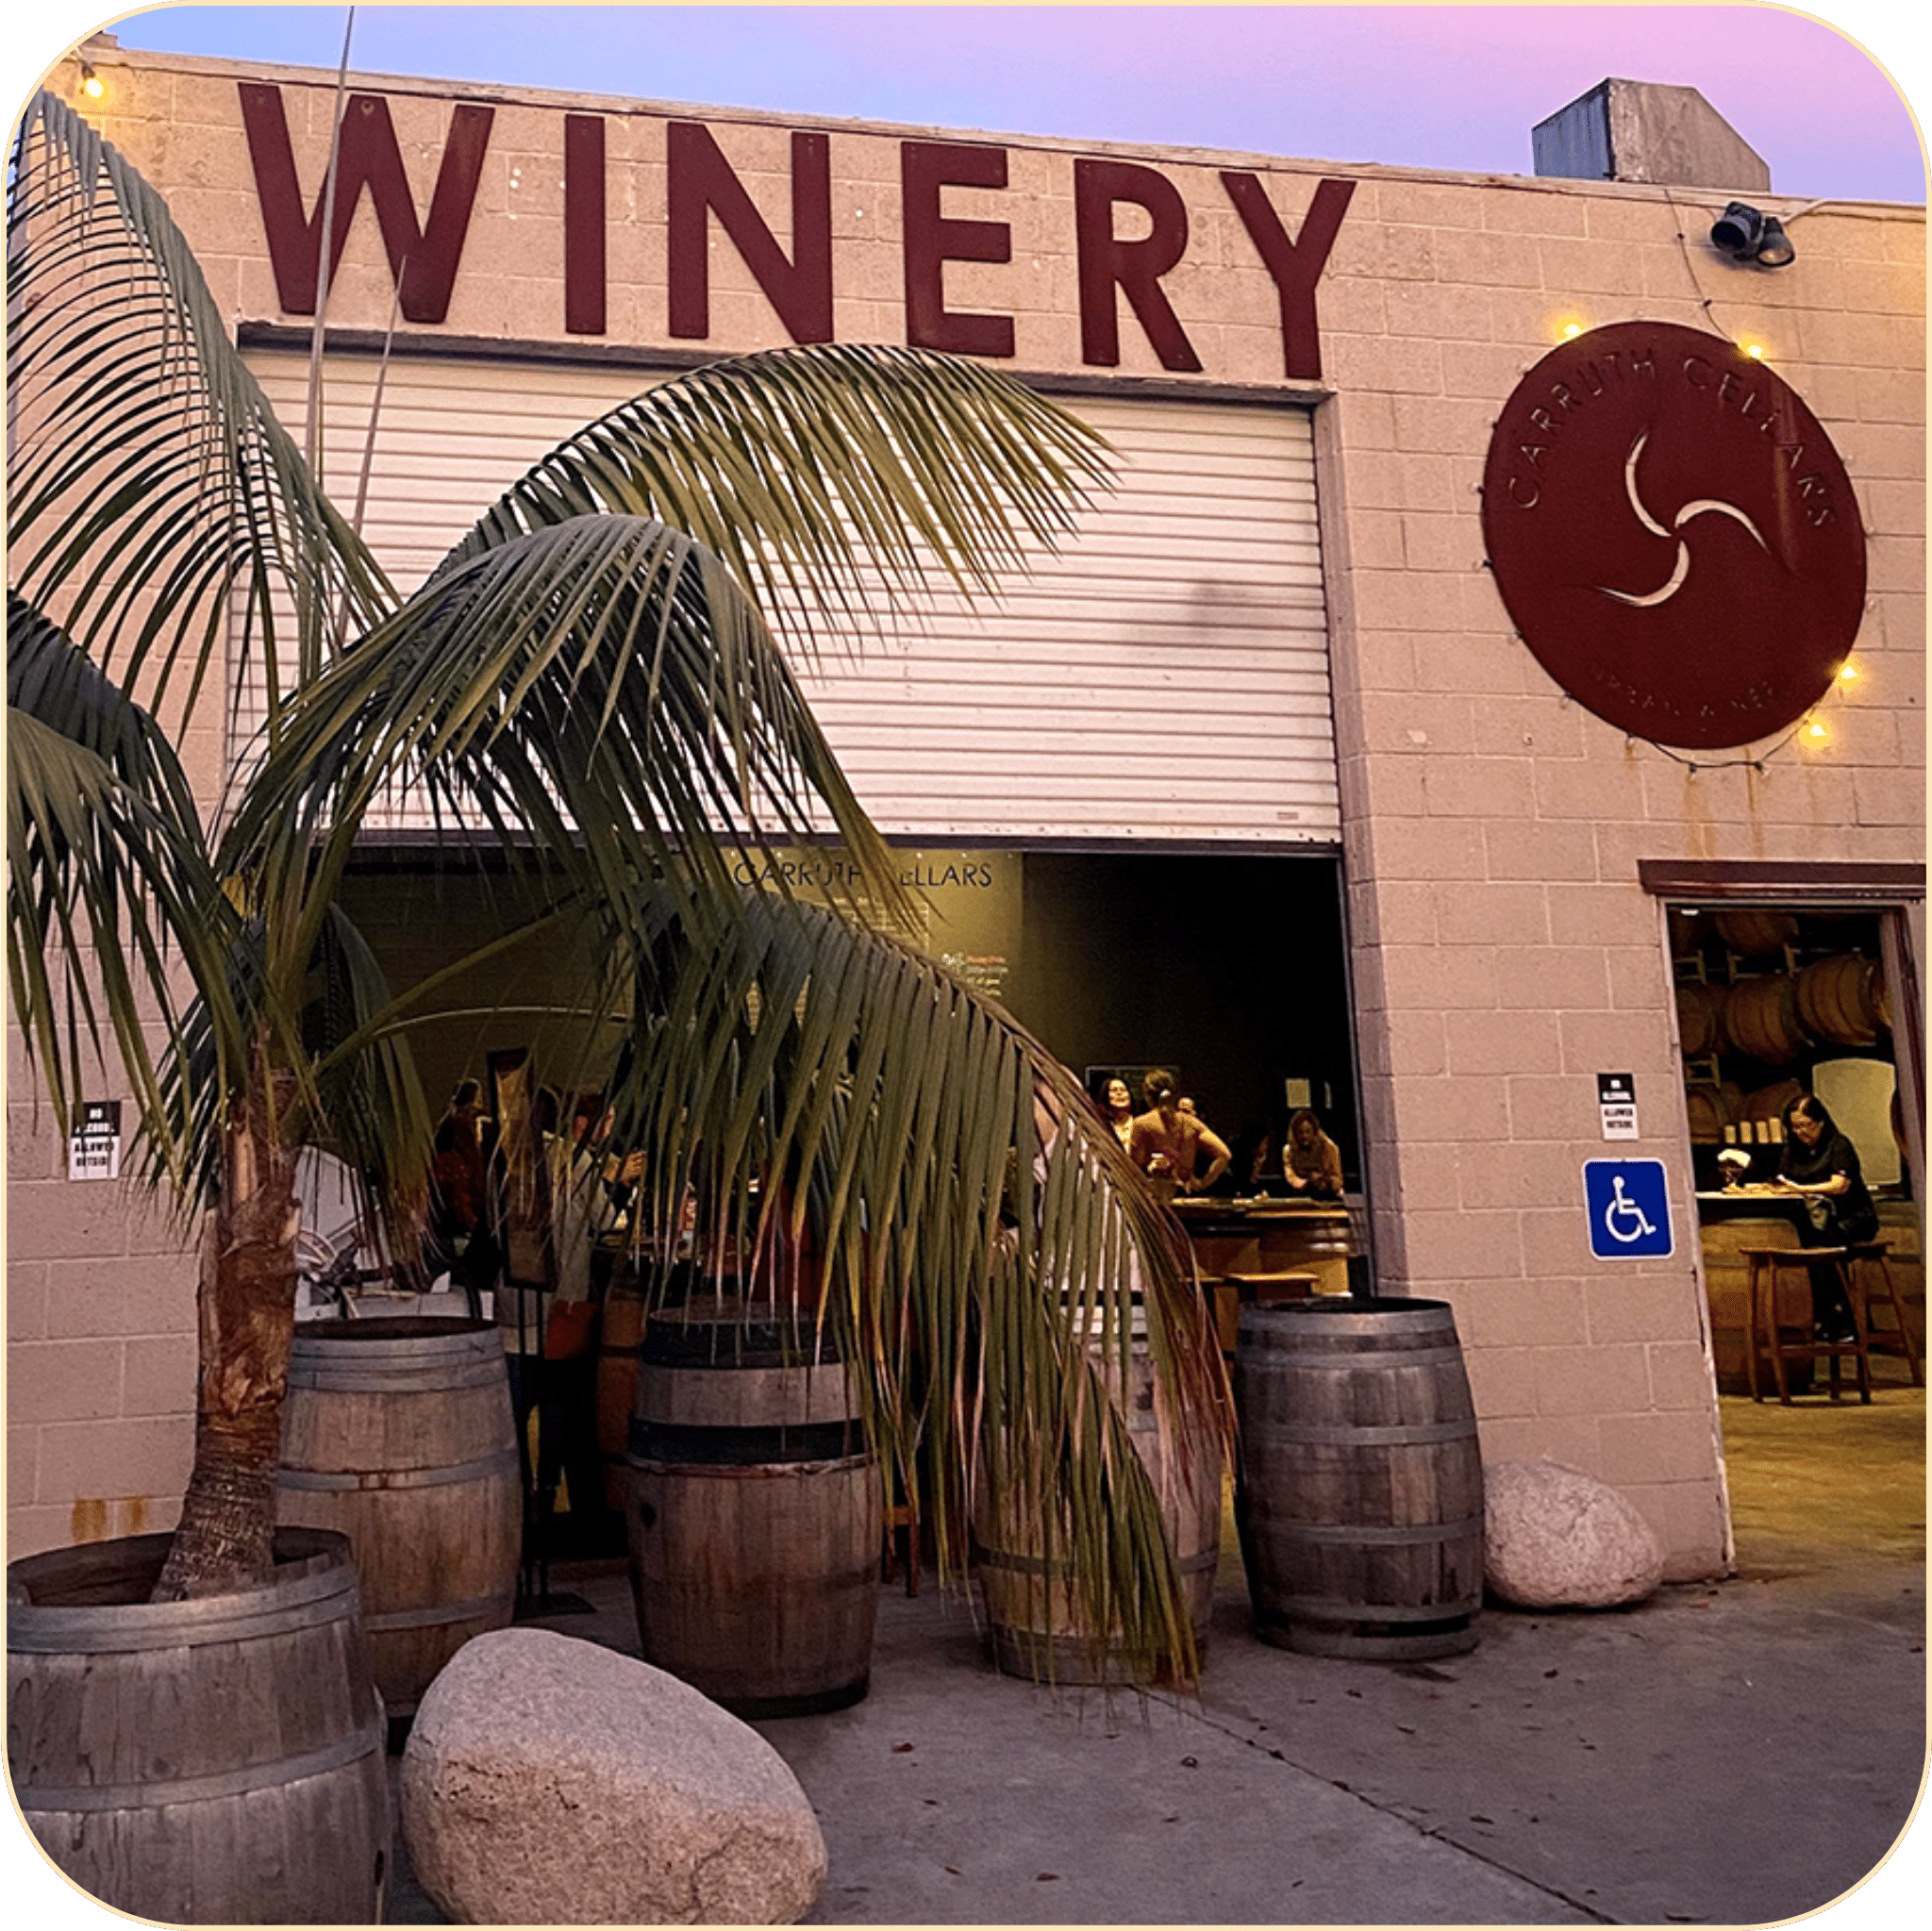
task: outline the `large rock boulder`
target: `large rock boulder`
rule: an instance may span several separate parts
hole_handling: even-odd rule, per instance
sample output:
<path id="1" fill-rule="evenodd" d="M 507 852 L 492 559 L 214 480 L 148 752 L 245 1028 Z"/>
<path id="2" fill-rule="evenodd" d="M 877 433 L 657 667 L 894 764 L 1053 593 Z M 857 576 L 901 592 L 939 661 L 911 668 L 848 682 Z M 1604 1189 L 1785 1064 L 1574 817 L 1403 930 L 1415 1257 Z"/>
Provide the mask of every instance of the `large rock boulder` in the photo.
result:
<path id="1" fill-rule="evenodd" d="M 400 1769 L 404 1837 L 423 1889 L 452 1922 L 475 1923 L 559 1924 L 794 1923 L 813 1906 L 828 1864 L 817 1818 L 787 1765 L 759 1735 L 675 1677 L 600 1646 L 543 1630 L 512 1628 L 480 1636 L 461 1648 L 425 1692 Z"/>
<path id="2" fill-rule="evenodd" d="M 1648 1523 L 1622 1493 L 1584 1472 L 1552 1460 L 1491 1463 L 1485 1466 L 1485 1573 L 1489 1590 L 1506 1602 L 1526 1608 L 1613 1606 L 1640 1601 L 1655 1590 L 1662 1577 L 1663 1548 Z"/>

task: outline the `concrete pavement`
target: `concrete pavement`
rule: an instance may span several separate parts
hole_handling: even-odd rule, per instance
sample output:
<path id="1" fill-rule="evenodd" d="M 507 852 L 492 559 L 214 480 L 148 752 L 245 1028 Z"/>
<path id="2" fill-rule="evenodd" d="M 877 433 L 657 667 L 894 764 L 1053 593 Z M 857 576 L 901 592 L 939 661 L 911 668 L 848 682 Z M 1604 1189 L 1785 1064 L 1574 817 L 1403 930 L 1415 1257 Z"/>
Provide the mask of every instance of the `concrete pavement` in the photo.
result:
<path id="1" fill-rule="evenodd" d="M 937 1593 L 884 1592 L 871 1695 L 849 1710 L 758 1725 L 791 1764 L 822 1818 L 831 1867 L 813 1923 L 1765 1923 L 1827 1906 L 1876 1866 L 1907 1822 L 1924 1764 L 1924 1408 L 1923 1392 L 1888 1379 L 1872 1407 L 1724 1403 L 1740 1573 L 1719 1585 L 1670 1586 L 1632 1611 L 1548 1615 L 1487 1609 L 1474 1653 L 1425 1665 L 1355 1664 L 1285 1654 L 1252 1637 L 1240 1560 L 1227 1533 L 1205 1675 L 1197 1698 L 1047 1689 L 991 1672 L 965 1604 Z M 556 1567 L 552 1581 L 593 1605 L 546 1625 L 636 1653 L 636 1634 L 621 1563 Z M 440 1922 L 404 1870 L 391 1894 L 391 1923 Z"/>

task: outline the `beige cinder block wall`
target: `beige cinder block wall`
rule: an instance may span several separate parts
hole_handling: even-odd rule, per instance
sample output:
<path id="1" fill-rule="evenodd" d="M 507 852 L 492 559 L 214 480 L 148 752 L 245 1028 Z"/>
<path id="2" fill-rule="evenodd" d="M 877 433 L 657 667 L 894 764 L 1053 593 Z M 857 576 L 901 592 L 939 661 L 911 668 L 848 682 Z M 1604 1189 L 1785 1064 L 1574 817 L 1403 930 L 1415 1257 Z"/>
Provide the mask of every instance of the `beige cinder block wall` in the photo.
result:
<path id="1" fill-rule="evenodd" d="M 1365 184 L 1329 273 L 1357 291 L 1324 346 L 1337 398 L 1326 408 L 1324 537 L 1335 605 L 1337 707 L 1358 1019 L 1382 1286 L 1454 1302 L 1490 1457 L 1550 1455 L 1588 1469 L 1631 1494 L 1665 1536 L 1674 1575 L 1705 1573 L 1723 1555 L 1724 1528 L 1672 987 L 1660 907 L 1637 883 L 1640 859 L 1923 860 L 1924 849 L 1924 234 L 1922 209 L 1824 208 L 1792 225 L 1797 262 L 1777 274 L 1734 268 L 1699 244 L 1708 223 L 1689 192 L 1563 183 L 1383 182 Z M 1491 426 L 1514 384 L 1574 321 L 1587 327 L 1639 318 L 1708 326 L 1757 342 L 1824 423 L 1853 478 L 1870 539 L 1868 607 L 1856 649 L 1864 679 L 1829 709 L 1832 741 L 1815 757 L 1789 744 L 1757 774 L 1705 753 L 1695 773 L 1571 703 L 1516 639 L 1485 566 L 1478 485 Z M 1580 1162 L 1607 1154 L 1659 1157 L 1669 1169 L 1677 1250 L 1669 1261 L 1593 1261 L 1580 1201 Z M 1635 1073 L 1642 1140 L 1606 1147 L 1599 1135 L 1594 1074 Z"/>
<path id="2" fill-rule="evenodd" d="M 608 203 L 607 349 L 765 347 L 786 340 L 769 301 L 714 222 L 710 237 L 711 335 L 697 344 L 669 338 L 664 240 L 666 122 L 708 126 L 781 244 L 791 245 L 791 131 L 817 127 L 830 141 L 838 337 L 905 341 L 899 143 L 929 137 L 1004 150 L 1007 189 L 947 189 L 943 212 L 1008 225 L 1011 261 L 949 264 L 946 306 L 1013 316 L 1016 370 L 1174 381 L 1123 303 L 1117 368 L 1082 365 L 1072 180 L 1080 156 L 1125 161 L 1163 176 L 1187 208 L 1188 250 L 1160 284 L 1202 366 L 1188 378 L 1234 393 L 1299 394 L 1316 407 L 1369 1174 L 1382 1287 L 1455 1304 L 1490 1456 L 1557 1455 L 1629 1491 L 1665 1535 L 1675 1576 L 1719 1571 L 1728 1539 L 1660 910 L 1636 882 L 1640 858 L 1924 858 L 1924 237 L 1923 209 L 1833 205 L 1796 223 L 1797 263 L 1776 275 L 1726 266 L 1701 243 L 1719 195 L 855 124 L 361 76 L 352 86 L 388 97 L 416 209 L 427 210 L 457 101 L 489 102 L 496 114 L 447 320 L 412 333 L 564 345 L 562 227 L 564 116 L 602 119 Z M 1484 567 L 1476 486 L 1491 426 L 1515 382 L 1573 320 L 1585 327 L 1642 317 L 1754 336 L 1828 427 L 1853 476 L 1872 538 L 1864 679 L 1817 761 L 1783 751 L 1761 774 L 1683 768 L 1569 703 L 1513 636 Z M 148 1357 L 192 1361 L 190 1269 L 142 1260 L 142 1307 L 118 1317 L 119 1385 L 86 1372 L 98 1315 L 79 1295 L 49 1296 L 52 1269 L 99 1270 L 139 1250 L 101 1189 L 79 1203 L 25 1140 L 18 1190 L 46 1230 L 13 1247 L 20 1335 L 10 1449 L 16 1547 L 43 1546 L 94 1523 L 101 1495 L 142 1490 L 156 1523 L 179 1477 L 147 1448 Z M 306 208 L 321 180 L 334 75 L 94 50 L 109 95 L 91 115 L 164 192 L 235 322 L 302 322 L 279 310 L 238 108 L 238 78 L 280 85 Z M 1676 1256 L 1657 1264 L 1592 1262 L 1582 1218 L 1579 1164 L 1600 1153 L 1594 1074 L 1635 1073 L 1643 1139 L 1614 1150 L 1665 1160 L 1678 1225 Z M 1324 178 L 1353 187 L 1318 292 L 1321 375 L 1285 375 L 1279 298 L 1221 176 L 1252 174 L 1294 236 Z M 365 202 L 331 296 L 332 325 L 380 331 L 391 319 L 391 277 Z M 177 1367 L 159 1436 L 185 1470 L 188 1407 Z M 73 1469 L 48 1451 L 93 1432 L 108 1464 Z"/>

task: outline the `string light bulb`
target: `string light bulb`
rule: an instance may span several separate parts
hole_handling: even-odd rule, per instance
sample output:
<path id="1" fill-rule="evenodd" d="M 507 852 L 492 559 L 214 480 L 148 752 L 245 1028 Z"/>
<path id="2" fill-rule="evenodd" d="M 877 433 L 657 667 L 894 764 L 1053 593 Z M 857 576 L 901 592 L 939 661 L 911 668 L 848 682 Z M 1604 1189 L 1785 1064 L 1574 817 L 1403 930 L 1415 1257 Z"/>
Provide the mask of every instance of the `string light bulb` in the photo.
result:
<path id="1" fill-rule="evenodd" d="M 1803 729 L 1802 735 L 1806 742 L 1816 745 L 1828 741 L 1830 734 L 1822 721 L 1814 718 Z"/>
<path id="2" fill-rule="evenodd" d="M 1561 334 L 1566 341 L 1577 338 L 1582 332 L 1582 325 L 1574 320 L 1562 324 Z"/>
<path id="3" fill-rule="evenodd" d="M 1760 342 L 1751 341 L 1743 345 L 1744 353 L 1748 358 L 1760 360 L 1765 358 L 1766 352 L 1764 345 Z"/>
<path id="4" fill-rule="evenodd" d="M 1860 673 L 1853 661 L 1847 658 L 1840 666 L 1837 674 L 1838 681 L 1844 683 L 1852 683 L 1859 680 Z"/>
<path id="5" fill-rule="evenodd" d="M 98 100 L 104 97 L 106 91 L 105 84 L 91 64 L 83 61 L 80 70 L 80 91 L 88 99 Z"/>

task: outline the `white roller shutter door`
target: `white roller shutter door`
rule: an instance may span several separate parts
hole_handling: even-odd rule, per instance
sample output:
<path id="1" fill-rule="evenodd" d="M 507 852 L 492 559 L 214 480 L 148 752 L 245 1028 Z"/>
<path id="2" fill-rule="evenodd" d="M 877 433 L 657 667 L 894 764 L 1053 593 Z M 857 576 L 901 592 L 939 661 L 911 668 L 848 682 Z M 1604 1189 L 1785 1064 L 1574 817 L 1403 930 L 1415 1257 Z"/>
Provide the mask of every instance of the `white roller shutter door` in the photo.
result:
<path id="1" fill-rule="evenodd" d="M 861 799 L 884 830 L 942 844 L 1008 838 L 1339 841 L 1340 830 L 1311 428 L 1302 408 L 1082 395 L 1066 405 L 1117 445 L 1120 484 L 1057 555 L 982 610 L 938 600 L 922 621 L 805 678 L 810 700 Z M 633 370 L 411 358 L 392 359 L 385 378 L 363 530 L 400 588 L 418 584 L 498 491 L 570 431 L 648 383 Z M 377 372 L 374 359 L 336 358 L 329 365 L 324 481 L 340 507 L 353 505 Z M 250 358 L 284 421 L 300 433 L 307 382 L 306 358 L 258 350 Z"/>

